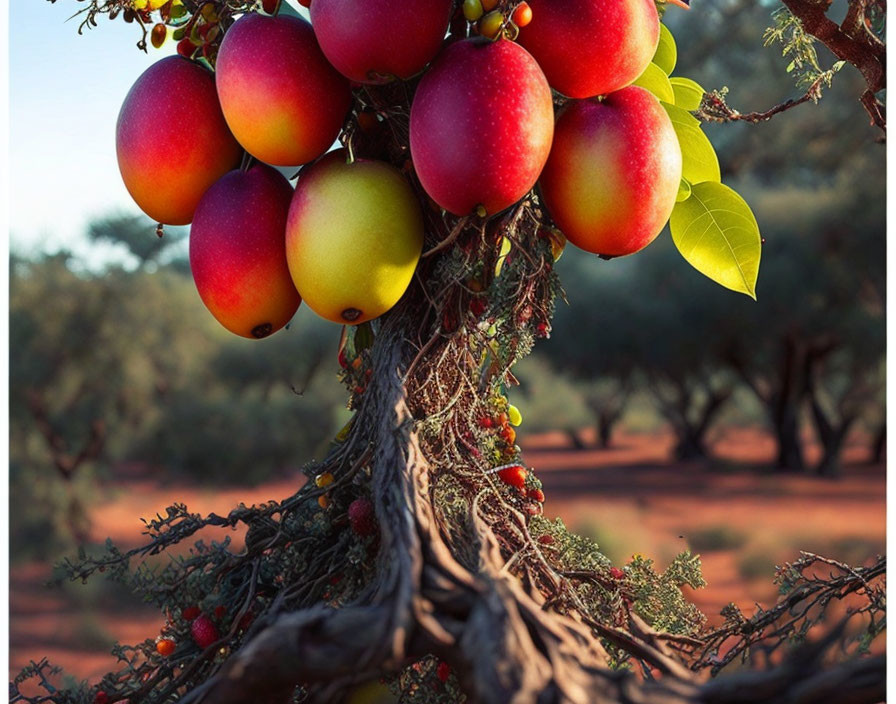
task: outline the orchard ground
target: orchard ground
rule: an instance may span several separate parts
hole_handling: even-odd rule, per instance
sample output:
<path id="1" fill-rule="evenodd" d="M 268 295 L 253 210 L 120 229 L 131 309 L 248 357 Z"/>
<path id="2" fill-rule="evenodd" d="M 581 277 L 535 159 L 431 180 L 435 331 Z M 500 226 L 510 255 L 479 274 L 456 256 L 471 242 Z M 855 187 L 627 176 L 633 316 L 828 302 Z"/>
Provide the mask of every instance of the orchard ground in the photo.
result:
<path id="1" fill-rule="evenodd" d="M 637 551 L 665 566 L 676 553 L 687 548 L 701 554 L 707 586 L 688 595 L 717 624 L 721 607 L 732 601 L 752 615 L 755 603 L 771 605 L 778 593 L 772 582 L 774 565 L 795 557 L 803 549 L 857 564 L 885 550 L 885 466 L 866 464 L 867 438 L 855 438 L 846 449 L 843 476 L 837 480 L 774 474 L 766 468 L 775 450 L 772 439 L 759 431 L 731 428 L 717 434 L 712 445 L 714 460 L 695 464 L 669 463 L 673 437 L 663 434 L 619 433 L 611 450 L 572 450 L 564 433 L 547 433 L 522 437 L 525 457 L 545 486 L 547 517 L 561 516 L 568 526 L 596 539 L 608 556 L 621 566 Z M 42 586 L 51 575 L 51 564 L 31 563 L 10 566 L 10 677 L 31 660 L 45 656 L 75 677 L 94 680 L 117 665 L 108 650 L 114 640 L 133 644 L 157 635 L 164 619 L 155 608 L 142 605 L 123 591 L 98 581 L 51 590 Z M 141 530 L 140 516 L 150 517 L 174 501 L 185 502 L 191 511 L 225 513 L 236 504 L 286 498 L 296 489 L 295 480 L 280 480 L 251 488 L 208 489 L 195 486 L 161 486 L 149 475 L 119 480 L 93 507 L 93 534 L 98 542 L 109 536 L 124 548 L 138 544 Z M 240 533 L 207 531 L 207 538 L 229 535 L 240 545 Z M 819 450 L 809 443 L 809 460 L 816 458 Z"/>

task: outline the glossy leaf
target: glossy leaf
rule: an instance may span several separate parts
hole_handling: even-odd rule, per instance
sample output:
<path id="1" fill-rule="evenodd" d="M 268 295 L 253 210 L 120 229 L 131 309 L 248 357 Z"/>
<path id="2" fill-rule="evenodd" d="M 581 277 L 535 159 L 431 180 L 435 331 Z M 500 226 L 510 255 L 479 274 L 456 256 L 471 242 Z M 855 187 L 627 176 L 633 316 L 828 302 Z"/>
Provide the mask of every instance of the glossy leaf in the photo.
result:
<path id="1" fill-rule="evenodd" d="M 712 145 L 701 129 L 699 121 L 687 111 L 679 107 L 663 102 L 662 104 L 669 116 L 679 140 L 682 154 L 682 177 L 689 181 L 692 185 L 708 181 L 718 182 L 721 180 L 718 159 Z"/>
<path id="2" fill-rule="evenodd" d="M 658 46 L 654 56 L 652 60 L 667 76 L 671 74 L 675 67 L 677 60 L 677 47 L 673 35 L 665 25 L 660 23 L 660 36 Z"/>
<path id="3" fill-rule="evenodd" d="M 669 79 L 674 93 L 674 105 L 688 111 L 697 110 L 700 106 L 705 90 L 697 83 L 691 79 L 684 77 L 673 77 Z"/>
<path id="4" fill-rule="evenodd" d="M 681 179 L 679 186 L 678 192 L 676 198 L 676 203 L 682 202 L 690 197 L 692 189 L 691 184 L 685 179 Z"/>
<path id="5" fill-rule="evenodd" d="M 755 299 L 755 289 L 761 254 L 761 239 L 758 224 L 747 203 L 732 189 L 720 183 L 707 182 L 692 185 L 690 198 L 675 204 L 670 221 L 670 229 L 674 243 L 684 258 L 697 270 L 726 288 L 743 293 Z"/>
<path id="6" fill-rule="evenodd" d="M 643 73 L 632 84 L 644 88 L 654 94 L 659 100 L 671 103 L 673 103 L 675 98 L 669 79 L 662 69 L 655 64 L 651 63 L 647 67 Z"/>

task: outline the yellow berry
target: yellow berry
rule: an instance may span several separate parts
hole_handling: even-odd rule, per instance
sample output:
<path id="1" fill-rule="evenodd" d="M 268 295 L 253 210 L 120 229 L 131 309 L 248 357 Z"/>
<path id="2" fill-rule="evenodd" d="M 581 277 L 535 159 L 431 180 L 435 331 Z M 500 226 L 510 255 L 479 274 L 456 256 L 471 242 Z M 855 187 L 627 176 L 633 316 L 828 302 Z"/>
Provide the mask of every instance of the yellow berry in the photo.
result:
<path id="1" fill-rule="evenodd" d="M 517 407 L 509 404 L 507 413 L 508 419 L 510 423 L 515 426 L 519 426 L 522 421 L 522 417 L 520 412 Z"/>

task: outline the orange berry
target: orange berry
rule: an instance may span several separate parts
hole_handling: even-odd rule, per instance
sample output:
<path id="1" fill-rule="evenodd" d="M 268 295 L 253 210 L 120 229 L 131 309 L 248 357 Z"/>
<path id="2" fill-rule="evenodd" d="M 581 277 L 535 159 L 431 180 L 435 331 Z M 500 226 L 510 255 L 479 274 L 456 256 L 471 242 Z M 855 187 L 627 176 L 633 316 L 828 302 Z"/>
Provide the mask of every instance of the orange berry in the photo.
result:
<path id="1" fill-rule="evenodd" d="M 325 473 L 320 474 L 315 477 L 315 485 L 319 488 L 323 488 L 333 483 L 334 477 L 332 473 L 328 472 L 323 472 Z"/>
<path id="2" fill-rule="evenodd" d="M 532 11 L 527 2 L 523 2 L 517 6 L 512 15 L 512 21 L 520 28 L 524 27 L 530 23 L 532 19 Z"/>
<path id="3" fill-rule="evenodd" d="M 151 42 L 153 46 L 158 49 L 162 46 L 167 36 L 167 28 L 163 23 L 158 23 L 152 28 L 151 35 Z"/>
<path id="4" fill-rule="evenodd" d="M 324 509 L 328 508 L 330 502 L 326 495 L 320 495 L 317 500 L 320 507 Z"/>
<path id="5" fill-rule="evenodd" d="M 176 649 L 176 643 L 173 639 L 167 638 L 160 638 L 156 640 L 155 648 L 157 652 L 164 657 L 168 657 L 173 654 Z"/>
<path id="6" fill-rule="evenodd" d="M 481 0 L 482 7 L 485 12 L 489 12 L 493 10 L 498 6 L 499 0 Z"/>

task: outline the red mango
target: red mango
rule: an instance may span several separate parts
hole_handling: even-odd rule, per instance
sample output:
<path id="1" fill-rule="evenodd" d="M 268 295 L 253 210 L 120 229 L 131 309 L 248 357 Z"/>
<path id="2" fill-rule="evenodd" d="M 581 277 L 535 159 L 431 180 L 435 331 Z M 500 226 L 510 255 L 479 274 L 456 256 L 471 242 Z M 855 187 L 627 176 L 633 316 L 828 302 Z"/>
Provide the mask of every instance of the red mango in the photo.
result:
<path id="1" fill-rule="evenodd" d="M 231 130 L 241 145 L 253 156 L 270 164 L 285 166 L 304 164 L 323 154 L 334 142 L 341 128 L 351 101 L 349 83 L 327 61 L 320 49 L 310 24 L 300 18 L 286 15 L 271 17 L 249 12 L 235 22 L 222 40 L 216 63 L 216 84 L 224 115 Z"/>
<path id="2" fill-rule="evenodd" d="M 125 186 L 138 206 L 155 221 L 171 225 L 190 224 L 197 205 L 206 190 L 220 177 L 239 164 L 242 151 L 227 128 L 216 94 L 214 78 L 211 72 L 181 56 L 169 56 L 153 64 L 138 78 L 125 99 L 119 114 L 116 131 L 116 148 L 119 167 Z"/>
<path id="3" fill-rule="evenodd" d="M 285 326 L 296 312 L 301 300 L 288 270 L 285 245 L 287 216 L 293 190 L 286 178 L 269 166 L 257 163 L 246 171 L 236 170 L 227 174 L 210 188 L 198 206 L 190 235 L 190 265 L 201 299 L 217 320 L 231 332 L 249 338 L 263 338 Z"/>
<path id="4" fill-rule="evenodd" d="M 445 36 L 453 6 L 452 0 L 416 0 L 411 6 L 397 7 L 395 0 L 315 0 L 310 9 L 312 25 L 323 52 L 335 68 L 349 78 L 360 83 L 384 83 L 395 77 L 405 79 L 419 73 L 438 52 Z"/>
<path id="5" fill-rule="evenodd" d="M 489 215 L 499 212 L 522 198 L 535 183 L 549 153 L 554 125 L 552 97 L 548 84 L 536 61 L 519 45 L 507 40 L 468 39 L 453 43 L 446 47 L 420 82 L 411 108 L 410 129 L 411 154 L 419 180 L 430 197 L 441 207 L 457 215 L 469 215 L 481 205 Z"/>
<path id="6" fill-rule="evenodd" d="M 647 246 L 661 231 L 674 207 L 681 176 L 682 157 L 677 137 L 667 114 L 655 97 L 642 87 L 630 86 L 607 96 L 604 100 L 571 101 L 558 117 L 552 150 L 540 180 L 540 188 L 550 215 L 569 241 L 587 251 L 606 256 L 619 256 L 633 253 Z"/>
<path id="7" fill-rule="evenodd" d="M 641 75 L 654 56 L 659 40 L 659 19 L 654 0 L 528 0 L 533 16 L 532 22 L 520 29 L 518 40 L 537 60 L 552 87 L 559 92 L 573 98 L 584 98 L 607 94 L 629 85 Z"/>

